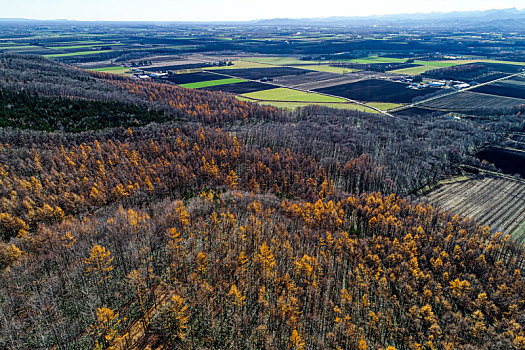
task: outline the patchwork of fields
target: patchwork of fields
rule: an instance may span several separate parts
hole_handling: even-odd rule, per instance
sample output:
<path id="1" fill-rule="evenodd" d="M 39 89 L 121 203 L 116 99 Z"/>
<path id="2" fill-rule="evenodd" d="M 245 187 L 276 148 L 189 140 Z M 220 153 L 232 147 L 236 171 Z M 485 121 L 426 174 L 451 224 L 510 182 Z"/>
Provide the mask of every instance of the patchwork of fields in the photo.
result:
<path id="1" fill-rule="evenodd" d="M 412 102 L 414 98 L 424 96 L 439 90 L 434 88 L 406 89 L 406 84 L 392 81 L 392 77 L 423 75 L 427 72 L 449 67 L 480 64 L 490 69 L 488 73 L 480 77 L 478 83 L 484 83 L 513 74 L 525 68 L 525 63 L 476 58 L 472 59 L 410 59 L 399 54 L 372 55 L 355 59 L 339 59 L 334 55 L 328 58 L 293 55 L 274 56 L 258 54 L 241 54 L 229 56 L 225 54 L 195 53 L 180 55 L 176 53 L 203 47 L 205 43 L 191 37 L 180 35 L 140 42 L 126 37 L 108 33 L 108 34 L 65 36 L 46 41 L 14 39 L 0 43 L 0 52 L 14 52 L 38 54 L 48 58 L 69 62 L 79 62 L 79 66 L 96 71 L 126 75 L 142 72 L 176 72 L 167 79 L 183 87 L 227 92 L 239 95 L 261 92 L 259 98 L 252 97 L 252 101 L 299 106 L 310 103 L 322 103 L 339 108 L 340 101 L 325 101 L 324 96 L 315 92 L 332 95 L 348 104 L 344 99 L 360 101 L 385 111 Z M 470 94 L 454 94 L 431 100 L 420 106 L 426 110 L 460 111 L 475 108 L 498 108 L 522 104 L 525 99 L 525 78 L 514 78 L 470 89 Z M 111 59 L 123 53 L 138 52 L 157 49 L 171 51 L 166 57 L 154 55 L 149 63 L 125 62 Z M 310 43 L 346 38 L 339 35 L 321 35 L 313 37 L 297 35 L 292 39 Z M 307 93 L 292 101 L 286 89 L 278 88 L 293 88 Z M 255 38 L 262 42 L 275 42 L 275 37 Z M 217 40 L 226 41 L 239 39 L 217 35 Z M 99 63 L 80 63 L 99 60 Z M 360 106 L 359 109 L 371 110 Z"/>
<path id="2" fill-rule="evenodd" d="M 422 199 L 432 204 L 436 205 L 466 217 L 477 219 L 480 224 L 489 225 L 491 229 L 509 234 L 519 242 L 525 242 L 525 182 L 508 178 L 487 176 L 485 177 L 453 182 L 441 185 Z"/>

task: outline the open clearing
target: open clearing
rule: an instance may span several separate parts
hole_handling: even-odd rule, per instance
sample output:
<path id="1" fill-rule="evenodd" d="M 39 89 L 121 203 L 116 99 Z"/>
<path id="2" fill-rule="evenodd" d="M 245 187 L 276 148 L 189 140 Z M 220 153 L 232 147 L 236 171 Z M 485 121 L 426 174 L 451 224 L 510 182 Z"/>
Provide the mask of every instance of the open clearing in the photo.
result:
<path id="1" fill-rule="evenodd" d="M 442 185 L 422 198 L 432 204 L 470 218 L 476 219 L 481 225 L 488 225 L 494 230 L 510 234 L 513 238 L 520 242 L 525 242 L 525 182 L 508 178 L 487 176 L 468 180 L 452 182 Z"/>
<path id="2" fill-rule="evenodd" d="M 208 81 L 196 82 L 192 83 L 182 84 L 179 86 L 186 88 L 201 88 L 215 86 L 245 82 L 245 80 L 232 78 L 227 78 L 229 79 L 221 79 Z"/>
<path id="3" fill-rule="evenodd" d="M 243 94 L 243 96 L 254 99 L 261 100 L 273 101 L 294 102 L 311 102 L 334 103 L 344 103 L 348 102 L 344 99 L 312 93 L 309 93 L 301 91 L 285 88 L 278 88 L 274 89 L 256 92 L 251 93 Z"/>

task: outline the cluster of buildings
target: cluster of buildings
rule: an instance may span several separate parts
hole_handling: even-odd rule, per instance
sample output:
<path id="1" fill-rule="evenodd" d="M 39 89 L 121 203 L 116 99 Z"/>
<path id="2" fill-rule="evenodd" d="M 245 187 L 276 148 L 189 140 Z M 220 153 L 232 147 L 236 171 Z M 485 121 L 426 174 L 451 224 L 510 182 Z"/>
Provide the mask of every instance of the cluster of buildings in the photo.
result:
<path id="1" fill-rule="evenodd" d="M 393 80 L 408 83 L 410 84 L 405 87 L 409 89 L 414 89 L 416 90 L 431 87 L 437 88 L 448 87 L 459 90 L 464 89 L 477 84 L 476 82 L 467 83 L 460 81 L 455 81 L 445 80 L 425 82 L 426 83 L 418 82 L 414 82 L 413 78 L 408 76 L 403 77 L 396 77 L 390 78 Z"/>

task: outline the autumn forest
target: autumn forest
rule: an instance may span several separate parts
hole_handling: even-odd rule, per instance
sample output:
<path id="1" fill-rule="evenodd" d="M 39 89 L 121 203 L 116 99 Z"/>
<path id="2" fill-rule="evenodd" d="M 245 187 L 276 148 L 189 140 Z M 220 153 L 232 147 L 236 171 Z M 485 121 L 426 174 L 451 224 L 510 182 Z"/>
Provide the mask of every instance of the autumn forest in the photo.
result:
<path id="1" fill-rule="evenodd" d="M 525 349 L 525 257 L 523 247 L 507 235 L 420 200 L 417 194 L 426 187 L 462 171 L 461 164 L 495 172 L 494 165 L 474 158 L 472 153 L 484 145 L 505 143 L 502 133 L 524 128 L 521 108 L 492 111 L 500 117 L 461 124 L 430 116 L 389 118 L 384 115 L 311 106 L 289 111 L 238 100 L 228 94 L 195 90 L 70 67 L 40 57 L 3 54 L 0 59 L 0 346 L 4 349 L 383 349 Z"/>

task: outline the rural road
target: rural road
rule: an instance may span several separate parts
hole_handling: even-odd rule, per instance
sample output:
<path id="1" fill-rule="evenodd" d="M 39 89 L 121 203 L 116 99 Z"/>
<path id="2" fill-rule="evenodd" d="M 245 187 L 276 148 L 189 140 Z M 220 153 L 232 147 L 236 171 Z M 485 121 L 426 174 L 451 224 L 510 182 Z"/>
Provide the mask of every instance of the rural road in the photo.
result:
<path id="1" fill-rule="evenodd" d="M 292 87 L 273 82 L 269 83 L 269 84 L 298 91 L 309 93 L 322 95 L 336 98 L 343 99 L 351 103 L 363 106 L 369 108 L 378 112 L 391 118 L 396 118 L 389 113 L 378 108 L 359 101 L 339 96 L 309 90 L 301 89 L 296 87 Z M 252 79 L 248 79 L 223 73 L 218 72 L 213 70 L 204 70 L 207 72 L 211 73 L 225 77 L 232 78 L 243 79 L 248 81 L 260 83 L 265 83 L 258 80 Z M 295 102 L 293 101 L 278 101 L 281 102 Z M 318 103 L 321 105 L 324 103 Z"/>

